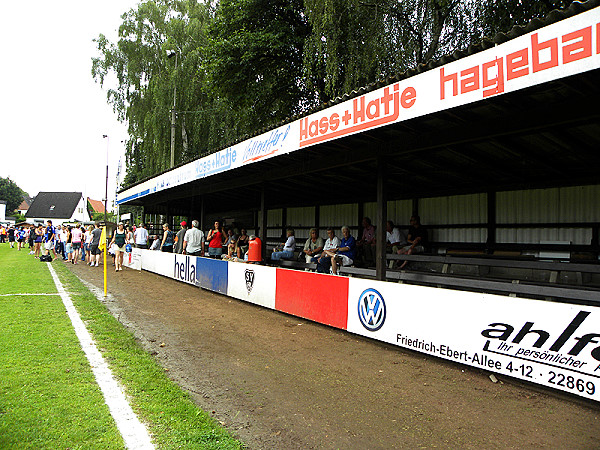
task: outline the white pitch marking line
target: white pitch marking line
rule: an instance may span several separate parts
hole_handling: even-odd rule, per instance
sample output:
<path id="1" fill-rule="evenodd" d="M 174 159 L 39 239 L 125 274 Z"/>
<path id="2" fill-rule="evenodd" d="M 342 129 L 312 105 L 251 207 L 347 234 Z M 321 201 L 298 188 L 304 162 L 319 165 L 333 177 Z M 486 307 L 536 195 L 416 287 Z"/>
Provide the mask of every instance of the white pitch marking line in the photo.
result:
<path id="1" fill-rule="evenodd" d="M 110 369 L 99 351 L 75 308 L 69 295 L 64 288 L 52 266 L 48 264 L 49 269 L 59 293 L 66 308 L 80 342 L 81 346 L 89 361 L 97 382 L 103 393 L 105 400 L 128 449 L 154 449 L 150 436 L 146 428 L 138 419 L 128 402 L 123 391 L 114 378 Z"/>
<path id="2" fill-rule="evenodd" d="M 0 297 L 4 297 L 21 296 L 57 296 L 60 294 L 56 293 L 52 294 L 42 293 L 37 293 L 39 294 L 33 293 L 16 293 L 14 294 L 0 294 Z"/>

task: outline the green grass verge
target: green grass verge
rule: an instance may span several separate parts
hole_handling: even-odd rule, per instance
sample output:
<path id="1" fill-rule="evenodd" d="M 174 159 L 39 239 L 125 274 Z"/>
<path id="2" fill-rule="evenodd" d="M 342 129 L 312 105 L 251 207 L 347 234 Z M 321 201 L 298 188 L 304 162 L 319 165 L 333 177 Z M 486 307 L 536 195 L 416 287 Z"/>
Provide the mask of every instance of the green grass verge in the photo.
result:
<path id="1" fill-rule="evenodd" d="M 3 331 L 0 337 L 0 448 L 122 448 L 123 444 L 70 323 L 59 296 L 27 296 L 0 297 L 0 325 Z M 135 339 L 79 281 L 64 265 L 57 262 L 53 265 L 78 311 L 116 377 L 124 387 L 134 410 L 147 425 L 157 448 L 242 449 L 242 444 L 233 438 L 208 415 L 195 405 L 190 396 L 169 379 L 153 357 L 143 350 Z M 0 246 L 0 294 L 29 293 L 51 293 L 56 291 L 47 267 L 23 251 L 10 250 L 6 244 Z"/>

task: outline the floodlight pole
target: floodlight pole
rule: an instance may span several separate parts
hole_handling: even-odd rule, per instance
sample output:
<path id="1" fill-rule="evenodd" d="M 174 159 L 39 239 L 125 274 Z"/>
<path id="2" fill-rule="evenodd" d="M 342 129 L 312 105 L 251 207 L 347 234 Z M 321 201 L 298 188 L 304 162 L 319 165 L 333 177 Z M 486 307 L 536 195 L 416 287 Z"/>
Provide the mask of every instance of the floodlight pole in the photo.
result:
<path id="1" fill-rule="evenodd" d="M 177 84 L 175 79 L 174 81 L 174 85 L 173 92 L 174 90 L 173 99 L 173 106 L 171 112 L 171 131 L 170 154 L 170 168 L 174 168 L 175 157 L 174 159 L 175 147 L 176 118 L 176 106 Z M 178 65 L 178 53 L 172 49 L 167 52 L 167 57 L 170 58 L 175 57 L 175 77 Z"/>
<path id="2" fill-rule="evenodd" d="M 106 163 L 106 173 L 105 196 L 104 202 L 105 210 L 104 214 L 105 232 L 105 238 L 103 256 L 104 286 L 104 297 L 108 296 L 107 295 L 107 255 L 108 238 L 107 215 L 108 186 L 109 162 L 108 158 L 109 148 L 109 140 L 110 140 L 108 135 L 103 135 L 103 138 L 107 138 Z"/>

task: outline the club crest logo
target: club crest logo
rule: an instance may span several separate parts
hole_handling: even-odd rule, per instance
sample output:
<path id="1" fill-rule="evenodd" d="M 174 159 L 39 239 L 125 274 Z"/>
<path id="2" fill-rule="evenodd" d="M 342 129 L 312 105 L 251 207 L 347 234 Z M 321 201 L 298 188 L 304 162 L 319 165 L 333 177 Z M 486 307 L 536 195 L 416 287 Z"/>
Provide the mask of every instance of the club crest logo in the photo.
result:
<path id="1" fill-rule="evenodd" d="M 368 330 L 373 332 L 379 330 L 384 324 L 386 316 L 386 308 L 384 300 L 381 294 L 377 290 L 369 288 L 362 292 L 359 298 L 358 305 L 358 314 L 361 324 Z"/>
<path id="2" fill-rule="evenodd" d="M 250 269 L 246 269 L 244 273 L 245 277 L 245 281 L 248 294 L 252 291 L 253 286 L 255 277 L 255 273 L 254 271 Z"/>

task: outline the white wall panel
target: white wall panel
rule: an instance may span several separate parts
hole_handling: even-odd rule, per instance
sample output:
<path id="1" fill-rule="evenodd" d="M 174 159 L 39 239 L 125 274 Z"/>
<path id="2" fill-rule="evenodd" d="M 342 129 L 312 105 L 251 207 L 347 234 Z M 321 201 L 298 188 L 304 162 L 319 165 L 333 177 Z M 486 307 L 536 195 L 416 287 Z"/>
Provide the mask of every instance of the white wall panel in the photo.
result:
<path id="1" fill-rule="evenodd" d="M 352 204 L 330 205 L 324 205 L 320 207 L 320 224 L 322 229 L 329 226 L 339 227 L 346 225 L 355 229 L 359 224 L 357 223 L 358 211 L 358 203 Z"/>

